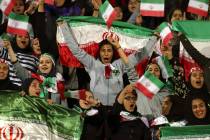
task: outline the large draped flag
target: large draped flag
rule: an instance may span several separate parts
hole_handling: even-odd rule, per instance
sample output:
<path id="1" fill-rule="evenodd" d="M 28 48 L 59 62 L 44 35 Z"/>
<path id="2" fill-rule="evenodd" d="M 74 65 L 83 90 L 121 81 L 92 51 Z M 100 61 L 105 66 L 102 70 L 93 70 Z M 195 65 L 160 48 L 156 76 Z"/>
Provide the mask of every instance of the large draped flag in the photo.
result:
<path id="1" fill-rule="evenodd" d="M 80 113 L 78 109 L 68 109 L 63 107 L 59 105 L 49 105 L 47 102 L 40 98 L 35 97 L 23 96 L 25 97 L 20 96 L 18 92 L 12 92 L 0 91 L 0 103 L 1 101 L 0 110 L 0 139 L 3 140 L 39 140 L 79 140 L 81 135 L 82 127 L 83 122 L 80 117 Z"/>
<path id="2" fill-rule="evenodd" d="M 161 127 L 160 132 L 161 130 L 161 140 L 209 140 L 210 138 L 210 125 L 200 125 L 196 126 L 192 126 L 178 127 Z"/>
<path id="3" fill-rule="evenodd" d="M 106 27 L 106 23 L 101 19 L 100 18 L 88 17 L 83 17 L 79 16 L 81 17 L 63 17 L 58 20 L 63 20 L 65 21 L 70 25 L 73 32 L 81 49 L 83 49 L 87 52 L 94 57 L 98 57 L 98 43 L 100 42 L 108 36 L 114 36 L 114 35 L 118 36 L 120 45 L 124 49 L 125 53 L 129 55 L 129 54 L 137 52 L 139 49 L 144 47 L 148 41 L 151 36 L 153 31 L 152 30 L 141 27 L 127 23 L 123 22 L 119 22 L 117 21 L 113 22 L 112 28 L 108 30 Z M 80 67 L 82 66 L 77 59 L 73 56 L 71 52 L 68 48 L 66 43 L 62 36 L 61 32 L 57 32 L 57 40 L 60 46 L 59 47 L 60 60 L 62 64 L 67 66 L 74 67 Z M 139 63 L 137 67 L 139 74 L 143 74 L 145 68 L 150 54 L 149 52 L 145 57 L 144 61 Z M 149 48 L 150 53 L 151 52 L 151 48 Z"/>
<path id="4" fill-rule="evenodd" d="M 210 23 L 209 21 L 203 22 L 205 21 L 174 21 L 172 27 L 173 30 L 181 32 L 186 35 L 186 36 L 190 41 L 195 48 L 203 55 L 209 58 L 210 58 L 210 50 L 209 52 L 210 46 L 210 30 L 209 25 L 210 27 Z M 180 56 L 179 54 L 181 64 L 184 66 L 185 73 L 185 77 L 188 81 L 189 74 L 192 67 L 198 66 L 198 65 L 187 52 L 184 48 L 182 44 L 180 44 Z"/>
<path id="5" fill-rule="evenodd" d="M 209 4 L 208 6 L 209 0 L 190 0 L 188 5 L 187 12 L 189 12 L 202 16 L 206 17 L 208 14 L 208 10 L 209 6 L 208 8 Z"/>
<path id="6" fill-rule="evenodd" d="M 77 43 L 79 44 L 81 49 L 85 50 L 86 52 L 94 57 L 98 57 L 98 43 L 110 35 L 117 35 L 119 39 L 119 42 L 121 46 L 128 55 L 136 52 L 143 47 L 148 48 L 145 46 L 150 39 L 154 31 L 153 30 L 141 27 L 128 23 L 117 21 L 113 22 L 112 29 L 111 27 L 109 31 L 106 27 L 106 24 L 101 18 L 87 17 L 78 16 L 80 17 L 74 17 L 61 17 L 58 21 L 65 20 L 71 27 L 72 31 L 76 38 Z M 179 31 L 183 32 L 190 40 L 193 45 L 203 54 L 208 57 L 210 57 L 210 51 L 208 51 L 210 48 L 210 27 L 209 29 L 210 22 L 198 21 L 175 21 L 172 26 L 172 30 Z M 73 56 L 61 34 L 57 31 L 57 40 L 59 44 L 59 48 L 60 60 L 63 65 L 73 67 L 82 67 L 78 60 Z M 137 71 L 139 75 L 143 74 L 149 59 L 151 51 L 152 51 L 150 47 L 148 49 L 145 61 L 141 61 L 137 66 Z M 190 67 L 184 67 L 187 69 L 186 73 L 189 73 L 190 68 L 192 63 L 188 63 Z M 189 61 L 182 61 L 184 65 Z M 183 48 L 181 51 L 182 55 L 179 56 L 186 56 L 182 53 Z M 186 60 L 185 58 L 181 60 Z M 183 58 L 185 57 L 180 57 Z"/>
<path id="7" fill-rule="evenodd" d="M 164 0 L 141 0 L 140 9 L 140 14 L 143 16 L 150 16 L 159 17 L 163 17 L 164 15 Z"/>

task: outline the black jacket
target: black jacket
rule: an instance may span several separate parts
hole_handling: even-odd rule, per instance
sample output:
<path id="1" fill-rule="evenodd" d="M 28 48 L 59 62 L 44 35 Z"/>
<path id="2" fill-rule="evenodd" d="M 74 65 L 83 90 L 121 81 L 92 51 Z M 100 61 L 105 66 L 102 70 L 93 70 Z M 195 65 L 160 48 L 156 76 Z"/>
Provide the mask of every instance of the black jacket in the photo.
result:
<path id="1" fill-rule="evenodd" d="M 122 121 L 120 114 L 121 111 L 124 111 L 124 107 L 116 101 L 116 102 L 113 107 L 112 114 L 109 118 L 109 124 L 112 131 L 111 134 L 110 140 L 150 140 L 151 138 L 150 132 L 148 127 L 144 124 L 142 120 L 140 119 L 142 116 L 136 111 L 130 114 L 134 115 L 132 116 L 137 116 L 140 118 L 139 119 L 124 121 Z"/>

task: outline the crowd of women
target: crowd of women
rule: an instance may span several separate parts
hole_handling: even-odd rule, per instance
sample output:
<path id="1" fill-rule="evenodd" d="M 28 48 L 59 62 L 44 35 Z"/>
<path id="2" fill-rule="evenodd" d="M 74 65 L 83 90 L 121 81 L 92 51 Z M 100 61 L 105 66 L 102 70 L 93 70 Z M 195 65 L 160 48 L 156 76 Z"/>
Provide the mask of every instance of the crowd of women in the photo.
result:
<path id="1" fill-rule="evenodd" d="M 21 95 L 26 96 L 34 96 L 38 98 L 45 98 L 49 104 L 59 104 L 70 109 L 78 105 L 83 111 L 84 122 L 83 131 L 81 137 L 82 140 L 101 140 L 105 139 L 118 140 L 127 140 L 160 139 L 160 132 L 158 131 L 160 126 L 168 125 L 173 122 L 185 122 L 185 125 L 206 125 L 210 124 L 210 97 L 209 93 L 210 89 L 210 84 L 208 80 L 210 76 L 210 63 L 209 59 L 201 54 L 190 42 L 184 34 L 180 33 L 174 32 L 174 37 L 168 45 L 161 44 L 160 47 L 161 54 L 167 58 L 173 69 L 173 77 L 164 80 L 159 64 L 153 59 L 159 55 L 153 53 L 144 72 L 151 73 L 165 84 L 153 98 L 149 99 L 136 88 L 135 84 L 139 77 L 135 69 L 135 65 L 142 60 L 145 52 L 144 47 L 136 53 L 126 56 L 117 39 L 113 37 L 108 37 L 99 43 L 99 51 L 96 59 L 80 48 L 71 32 L 67 32 L 67 43 L 69 48 L 72 53 L 84 66 L 84 68 L 76 68 L 63 66 L 59 61 L 58 47 L 56 41 L 56 30 L 57 26 L 56 19 L 61 16 L 91 16 L 100 17 L 99 8 L 103 1 L 101 0 L 82 1 L 78 0 L 55 0 L 53 5 L 45 5 L 44 0 L 40 0 L 36 8 L 33 8 L 33 1 L 17 0 L 12 11 L 17 14 L 28 15 L 33 28 L 34 36 L 27 35 L 25 36 L 20 35 L 10 36 L 6 35 L 7 22 L 6 18 L 0 26 L 0 32 L 3 42 L 0 51 L 0 90 L 14 90 L 21 91 Z M 187 5 L 186 1 L 177 0 L 165 2 L 165 10 L 166 16 L 162 18 L 141 16 L 139 10 L 140 1 L 136 0 L 110 0 L 110 1 L 117 13 L 116 20 L 127 22 L 140 26 L 155 29 L 161 22 L 166 21 L 170 24 L 176 20 L 209 20 L 209 16 L 205 18 L 197 15 L 185 12 Z M 199 65 L 190 69 L 189 81 L 185 81 L 184 69 L 179 60 L 179 47 L 180 41 L 191 56 Z M 155 33 L 147 42 L 146 47 L 151 47 L 159 40 L 159 34 Z M 74 92 L 80 94 L 80 99 L 74 99 L 65 94 L 73 93 Z M 156 121 L 157 118 L 161 118 L 167 121 Z"/>

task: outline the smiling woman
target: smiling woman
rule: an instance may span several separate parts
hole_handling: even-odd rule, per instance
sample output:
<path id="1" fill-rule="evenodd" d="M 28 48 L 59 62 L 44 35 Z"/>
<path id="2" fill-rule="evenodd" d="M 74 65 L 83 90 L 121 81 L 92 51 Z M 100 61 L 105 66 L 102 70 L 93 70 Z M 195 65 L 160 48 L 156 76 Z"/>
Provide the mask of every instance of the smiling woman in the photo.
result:
<path id="1" fill-rule="evenodd" d="M 187 102 L 186 111 L 186 118 L 188 122 L 188 125 L 206 125 L 210 124 L 210 111 L 207 104 L 205 97 L 201 94 L 196 94 L 198 95 L 194 95 L 188 98 Z"/>

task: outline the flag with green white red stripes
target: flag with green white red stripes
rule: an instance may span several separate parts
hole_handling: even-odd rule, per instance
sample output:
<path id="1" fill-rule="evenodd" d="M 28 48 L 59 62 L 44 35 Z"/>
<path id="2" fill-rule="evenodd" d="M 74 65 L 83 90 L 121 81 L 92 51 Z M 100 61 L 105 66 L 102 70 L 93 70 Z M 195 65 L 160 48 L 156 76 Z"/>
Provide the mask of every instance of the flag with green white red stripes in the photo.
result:
<path id="1" fill-rule="evenodd" d="M 164 0 L 141 0 L 140 7 L 140 14 L 143 16 L 150 16 L 159 17 L 163 17 L 164 15 Z"/>
<path id="2" fill-rule="evenodd" d="M 7 26 L 7 32 L 11 34 L 18 35 L 26 36 L 29 32 L 29 28 L 30 26 L 28 22 L 29 20 L 29 16 L 16 14 L 12 12 L 13 13 L 10 13 Z"/>
<path id="3" fill-rule="evenodd" d="M 208 10 L 209 6 L 208 8 L 209 4 L 209 0 L 190 0 L 188 5 L 187 12 L 193 13 L 198 15 L 206 17 L 208 14 Z"/>
<path id="4" fill-rule="evenodd" d="M 109 29 L 111 26 L 114 19 L 115 21 L 116 16 L 116 12 L 112 6 L 109 2 L 110 1 L 106 0 L 99 8 L 99 10 L 101 14 L 102 17 L 106 23 Z"/>
<path id="5" fill-rule="evenodd" d="M 165 84 L 152 74 L 150 72 L 146 71 L 143 76 L 141 76 L 139 80 L 136 83 L 136 88 L 147 97 L 150 99 L 152 99 L 154 95 L 158 93 L 158 92 L 164 85 Z"/>

